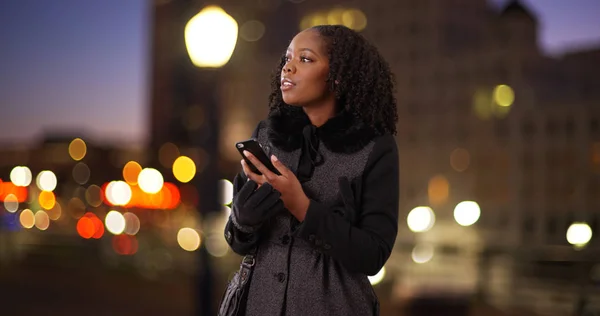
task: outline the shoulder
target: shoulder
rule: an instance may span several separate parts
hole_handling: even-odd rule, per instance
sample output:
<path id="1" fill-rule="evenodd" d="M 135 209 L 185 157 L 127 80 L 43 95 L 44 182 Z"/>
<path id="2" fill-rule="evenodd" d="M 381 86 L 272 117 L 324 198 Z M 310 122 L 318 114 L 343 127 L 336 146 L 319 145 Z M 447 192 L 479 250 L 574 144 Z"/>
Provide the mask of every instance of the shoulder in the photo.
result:
<path id="1" fill-rule="evenodd" d="M 267 125 L 266 121 L 265 120 L 261 120 L 257 125 L 254 130 L 252 134 L 252 138 L 259 138 L 259 136 L 262 130 L 264 130 Z"/>
<path id="2" fill-rule="evenodd" d="M 397 169 L 398 161 L 398 150 L 396 140 L 392 134 L 387 133 L 376 137 L 372 140 L 373 146 L 371 151 L 365 167 L 365 171 L 367 171 L 377 167 L 378 168 L 392 168 L 395 166 Z"/>

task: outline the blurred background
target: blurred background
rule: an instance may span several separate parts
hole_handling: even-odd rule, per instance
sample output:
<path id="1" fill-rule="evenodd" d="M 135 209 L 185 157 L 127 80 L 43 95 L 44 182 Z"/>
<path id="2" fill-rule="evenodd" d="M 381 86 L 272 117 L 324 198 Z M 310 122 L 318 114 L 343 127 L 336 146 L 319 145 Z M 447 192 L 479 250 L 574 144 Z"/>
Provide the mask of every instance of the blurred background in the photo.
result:
<path id="1" fill-rule="evenodd" d="M 214 315 L 228 278 L 238 269 L 240 257 L 230 252 L 222 234 L 233 192 L 230 180 L 240 168 L 234 142 L 248 138 L 258 122 L 266 116 L 271 74 L 294 33 L 316 24 L 343 24 L 360 32 L 378 47 L 396 75 L 399 118 L 397 139 L 401 170 L 399 235 L 390 261 L 371 279 L 381 302 L 382 315 L 600 315 L 600 79 L 600 0 L 352 0 L 217 0 L 213 2 L 186 0 L 54 0 L 2 0 L 0 10 L 0 315 Z"/>

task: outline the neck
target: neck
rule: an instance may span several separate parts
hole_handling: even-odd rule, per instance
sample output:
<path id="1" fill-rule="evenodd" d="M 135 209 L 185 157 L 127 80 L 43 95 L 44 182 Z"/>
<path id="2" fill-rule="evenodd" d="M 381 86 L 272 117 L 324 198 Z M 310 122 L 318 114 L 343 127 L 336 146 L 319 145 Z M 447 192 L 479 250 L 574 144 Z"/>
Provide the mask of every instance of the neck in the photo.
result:
<path id="1" fill-rule="evenodd" d="M 315 107 L 303 107 L 303 110 L 310 120 L 312 125 L 319 127 L 325 124 L 330 118 L 335 116 L 335 107 L 333 103 Z"/>

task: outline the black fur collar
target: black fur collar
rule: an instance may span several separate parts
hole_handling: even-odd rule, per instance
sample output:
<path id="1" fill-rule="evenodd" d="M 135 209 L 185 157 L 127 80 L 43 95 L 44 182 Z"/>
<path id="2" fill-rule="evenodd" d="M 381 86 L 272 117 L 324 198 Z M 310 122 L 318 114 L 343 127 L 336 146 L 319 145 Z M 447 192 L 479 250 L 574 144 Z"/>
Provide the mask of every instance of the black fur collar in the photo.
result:
<path id="1" fill-rule="evenodd" d="M 331 118 L 324 124 L 316 129 L 317 136 L 329 150 L 339 153 L 352 153 L 361 149 L 371 141 L 376 135 L 373 129 L 366 125 L 362 122 L 346 111 L 342 111 L 335 116 Z M 269 139 L 273 145 L 286 151 L 292 151 L 301 147 L 303 138 L 302 132 L 304 127 L 311 123 L 308 117 L 300 107 L 284 105 L 270 112 L 268 119 L 268 133 Z"/>

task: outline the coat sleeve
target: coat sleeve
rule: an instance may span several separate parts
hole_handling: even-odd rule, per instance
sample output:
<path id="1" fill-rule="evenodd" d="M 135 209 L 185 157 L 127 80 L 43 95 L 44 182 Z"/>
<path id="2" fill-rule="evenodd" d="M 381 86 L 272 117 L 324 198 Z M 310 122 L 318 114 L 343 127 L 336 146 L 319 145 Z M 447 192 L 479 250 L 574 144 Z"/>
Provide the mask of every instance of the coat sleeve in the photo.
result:
<path id="1" fill-rule="evenodd" d="M 243 256 L 255 251 L 260 237 L 260 230 L 254 233 L 246 233 L 241 231 L 235 226 L 230 217 L 225 225 L 224 235 L 227 242 L 233 251 L 238 254 Z M 254 138 L 258 138 L 259 130 L 264 127 L 264 121 L 261 121 L 255 129 L 251 136 Z M 243 179 L 243 184 L 248 179 L 242 170 L 239 174 Z M 236 195 L 240 188 L 234 188 L 234 197 Z"/>
<path id="2" fill-rule="evenodd" d="M 399 187 L 399 170 L 397 145 L 392 135 L 385 135 L 378 138 L 368 159 L 362 178 L 362 193 L 360 205 L 357 205 L 357 218 L 354 225 L 337 213 L 335 208 L 345 206 L 341 205 L 332 206 L 311 200 L 304 220 L 297 230 L 297 236 L 306 240 L 322 252 L 329 255 L 336 260 L 349 271 L 373 275 L 381 269 L 389 257 L 396 239 L 398 228 Z"/>

